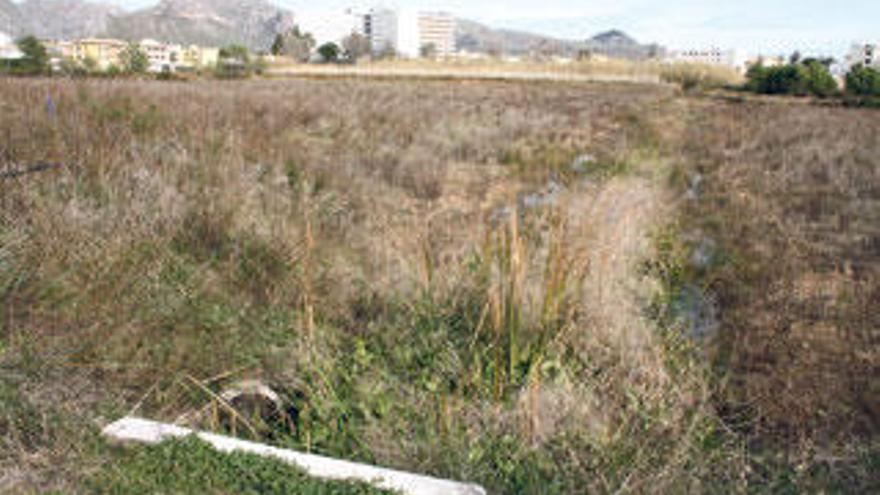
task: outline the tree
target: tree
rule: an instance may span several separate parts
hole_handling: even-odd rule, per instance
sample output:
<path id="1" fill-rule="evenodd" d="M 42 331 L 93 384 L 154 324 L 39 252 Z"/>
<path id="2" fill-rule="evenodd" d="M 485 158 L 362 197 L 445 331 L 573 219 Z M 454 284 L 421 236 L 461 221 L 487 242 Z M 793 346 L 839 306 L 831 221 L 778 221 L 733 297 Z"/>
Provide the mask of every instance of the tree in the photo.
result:
<path id="1" fill-rule="evenodd" d="M 244 46 L 240 44 L 232 44 L 219 49 L 219 57 L 223 59 L 231 60 L 246 64 L 250 58 L 248 49 Z"/>
<path id="2" fill-rule="evenodd" d="M 838 90 L 837 82 L 831 75 L 825 65 L 821 61 L 813 59 L 814 60 L 808 60 L 801 66 L 805 69 L 806 83 L 806 90 L 811 94 L 820 97 L 826 97 L 833 96 Z"/>
<path id="3" fill-rule="evenodd" d="M 370 56 L 372 52 L 372 45 L 370 40 L 367 36 L 354 32 L 342 40 L 342 46 L 345 58 L 350 61 L 354 62 L 362 58 Z"/>
<path id="4" fill-rule="evenodd" d="M 292 29 L 284 33 L 277 34 L 270 49 L 271 53 L 275 55 L 285 55 L 301 62 L 307 62 L 316 43 L 312 35 L 308 33 L 303 33 L 298 26 L 294 26 Z"/>
<path id="5" fill-rule="evenodd" d="M 341 50 L 337 44 L 332 42 L 328 42 L 320 46 L 317 51 L 319 55 L 320 55 L 324 62 L 330 63 L 334 63 L 338 62 Z"/>
<path id="6" fill-rule="evenodd" d="M 746 88 L 757 93 L 768 94 L 784 94 L 804 96 L 811 95 L 826 97 L 834 95 L 837 91 L 837 83 L 822 63 L 817 60 L 807 60 L 806 63 L 796 63 L 775 67 L 765 67 L 760 63 L 751 67 L 747 73 L 747 81 Z"/>
<path id="7" fill-rule="evenodd" d="M 436 57 L 438 52 L 437 47 L 434 43 L 428 43 L 420 46 L 420 57 L 425 58 L 432 59 Z"/>
<path id="8" fill-rule="evenodd" d="M 134 43 L 130 43 L 120 54 L 120 59 L 122 71 L 129 74 L 143 74 L 149 69 L 149 59 L 146 53 L 142 50 L 138 44 Z"/>
<path id="9" fill-rule="evenodd" d="M 47 71 L 49 58 L 45 47 L 35 36 L 27 36 L 17 40 L 17 45 L 23 56 L 16 64 L 17 72 L 29 75 L 36 75 L 45 73 Z"/>
<path id="10" fill-rule="evenodd" d="M 846 92 L 854 96 L 871 97 L 880 97 L 880 71 L 860 64 L 853 67 L 848 73 L 846 77 Z"/>
<path id="11" fill-rule="evenodd" d="M 283 54 L 284 46 L 284 37 L 281 33 L 277 33 L 272 44 L 270 48 L 270 53 L 273 55 L 278 56 Z"/>

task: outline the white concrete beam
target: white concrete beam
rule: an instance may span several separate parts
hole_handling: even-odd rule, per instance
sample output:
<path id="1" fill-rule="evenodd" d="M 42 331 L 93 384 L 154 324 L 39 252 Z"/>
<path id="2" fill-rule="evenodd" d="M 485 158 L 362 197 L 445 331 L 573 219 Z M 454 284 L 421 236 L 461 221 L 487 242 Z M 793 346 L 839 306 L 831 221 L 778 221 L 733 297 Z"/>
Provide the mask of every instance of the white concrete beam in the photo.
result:
<path id="1" fill-rule="evenodd" d="M 379 488 L 395 490 L 407 495 L 485 495 L 485 490 L 477 485 L 467 484 L 362 464 L 272 447 L 267 445 L 204 432 L 200 432 L 170 424 L 129 417 L 115 422 L 104 428 L 103 434 L 113 441 L 125 443 L 132 442 L 156 444 L 168 439 L 195 435 L 221 452 L 239 451 L 277 459 L 300 468 L 310 475 L 318 478 L 367 482 Z"/>

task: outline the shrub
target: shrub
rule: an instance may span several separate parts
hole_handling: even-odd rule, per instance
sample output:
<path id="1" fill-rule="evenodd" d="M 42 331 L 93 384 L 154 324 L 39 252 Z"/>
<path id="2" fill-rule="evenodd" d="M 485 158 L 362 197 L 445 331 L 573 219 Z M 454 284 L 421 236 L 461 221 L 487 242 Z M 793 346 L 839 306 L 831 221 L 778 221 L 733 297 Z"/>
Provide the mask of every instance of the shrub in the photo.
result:
<path id="1" fill-rule="evenodd" d="M 26 36 L 17 41 L 17 45 L 22 54 L 22 58 L 9 62 L 7 65 L 8 70 L 14 74 L 27 75 L 37 75 L 46 73 L 48 69 L 48 54 L 44 45 L 38 39 L 33 36 Z"/>
<path id="2" fill-rule="evenodd" d="M 322 45 L 317 50 L 323 61 L 329 63 L 334 63 L 338 61 L 340 54 L 340 50 L 339 46 L 334 43 L 330 42 Z"/>
<path id="3" fill-rule="evenodd" d="M 776 67 L 765 67 L 760 64 L 751 67 L 747 73 L 746 89 L 758 93 L 776 95 L 796 95 L 800 96 L 813 95 L 821 97 L 832 96 L 837 90 L 837 85 L 825 66 L 817 60 L 809 60 L 802 63 L 798 62 Z"/>
<path id="4" fill-rule="evenodd" d="M 130 43 L 122 52 L 120 55 L 120 60 L 122 64 L 122 70 L 129 74 L 141 74 L 146 72 L 149 67 L 149 60 L 145 52 L 136 43 Z"/>
<path id="5" fill-rule="evenodd" d="M 880 71 L 872 68 L 861 65 L 857 65 L 850 70 L 846 77 L 846 92 L 850 95 L 875 97 L 880 96 Z"/>
<path id="6" fill-rule="evenodd" d="M 803 64 L 805 71 L 807 91 L 811 94 L 821 97 L 826 97 L 833 96 L 838 90 L 837 83 L 831 75 L 825 65 L 817 60 L 809 60 Z"/>

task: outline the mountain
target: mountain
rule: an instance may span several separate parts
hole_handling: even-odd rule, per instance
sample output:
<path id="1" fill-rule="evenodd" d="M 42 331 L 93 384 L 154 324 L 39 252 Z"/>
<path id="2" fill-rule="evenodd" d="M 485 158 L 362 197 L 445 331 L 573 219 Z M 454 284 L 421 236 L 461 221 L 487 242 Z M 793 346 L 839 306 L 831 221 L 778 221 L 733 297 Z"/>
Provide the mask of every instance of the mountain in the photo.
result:
<path id="1" fill-rule="evenodd" d="M 589 42 L 605 45 L 626 46 L 635 46 L 639 44 L 631 37 L 622 31 L 614 29 L 600 33 L 590 38 Z"/>
<path id="2" fill-rule="evenodd" d="M 11 37 L 19 36 L 21 34 L 20 29 L 22 23 L 20 13 L 17 6 L 8 0 L 0 0 L 0 32 Z"/>
<path id="3" fill-rule="evenodd" d="M 598 34 L 587 40 L 584 44 L 584 48 L 593 54 L 600 55 L 611 58 L 635 60 L 642 60 L 652 58 L 658 58 L 663 56 L 665 48 L 656 44 L 641 44 L 621 30 L 610 30 Z"/>
<path id="4" fill-rule="evenodd" d="M 212 46 L 221 46 L 233 43 L 241 43 L 253 50 L 267 50 L 277 33 L 290 29 L 294 24 L 292 13 L 264 0 L 162 0 L 158 5 L 124 15 L 111 18 L 106 32 L 108 36 L 133 40 L 147 38 L 184 43 L 191 43 Z"/>
<path id="5" fill-rule="evenodd" d="M 82 0 L 26 0 L 17 7 L 21 18 L 21 23 L 18 34 L 33 34 L 39 38 L 54 39 L 72 39 L 93 36 L 106 31 L 110 20 L 114 17 L 125 13 L 119 6 L 102 3 L 89 2 Z"/>
<path id="6" fill-rule="evenodd" d="M 476 53 L 494 53 L 508 55 L 523 55 L 539 53 L 549 53 L 563 55 L 571 55 L 577 52 L 582 43 L 575 41 L 563 40 L 526 32 L 507 29 L 495 29 L 473 21 L 463 19 L 459 19 L 457 23 L 457 44 L 459 49 Z"/>

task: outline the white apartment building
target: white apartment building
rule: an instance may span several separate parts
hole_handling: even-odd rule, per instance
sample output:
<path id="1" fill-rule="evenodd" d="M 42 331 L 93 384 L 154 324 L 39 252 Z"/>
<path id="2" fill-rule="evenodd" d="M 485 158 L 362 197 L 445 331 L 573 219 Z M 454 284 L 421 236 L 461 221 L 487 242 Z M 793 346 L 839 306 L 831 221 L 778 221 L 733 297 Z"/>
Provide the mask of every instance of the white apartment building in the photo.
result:
<path id="1" fill-rule="evenodd" d="M 854 66 L 860 64 L 868 67 L 872 67 L 880 70 L 880 43 L 859 43 L 852 46 L 845 59 L 846 70 L 848 70 Z"/>
<path id="2" fill-rule="evenodd" d="M 317 47 L 326 43 L 335 43 L 340 46 L 342 41 L 353 33 L 364 34 L 365 25 L 364 15 L 355 13 L 351 8 L 343 11 L 302 11 L 296 15 L 295 22 L 301 32 L 310 34 L 314 37 Z"/>
<path id="3" fill-rule="evenodd" d="M 666 61 L 699 64 L 725 66 L 733 68 L 739 71 L 745 71 L 747 68 L 747 58 L 737 50 L 727 50 L 716 47 L 709 48 L 677 50 L 671 51 Z"/>
<path id="4" fill-rule="evenodd" d="M 13 60 L 21 58 L 23 55 L 19 50 L 10 37 L 4 33 L 0 32 L 0 59 L 5 60 Z"/>
<path id="5" fill-rule="evenodd" d="M 151 39 L 144 39 L 139 43 L 139 47 L 147 57 L 149 64 L 148 70 L 151 72 L 171 72 L 175 70 L 177 63 L 181 57 L 181 47 L 177 45 L 172 45 Z"/>
<path id="6" fill-rule="evenodd" d="M 418 15 L 419 43 L 421 48 L 429 46 L 433 47 L 435 55 L 441 57 L 448 57 L 453 56 L 456 52 L 456 20 L 454 16 L 448 13 L 436 12 L 423 12 Z"/>
<path id="7" fill-rule="evenodd" d="M 420 56 L 420 42 L 418 16 L 415 12 L 407 10 L 397 10 L 386 8 L 372 8 L 364 17 L 364 34 L 370 39 L 374 55 L 381 56 L 390 52 L 401 58 L 416 58 Z"/>

